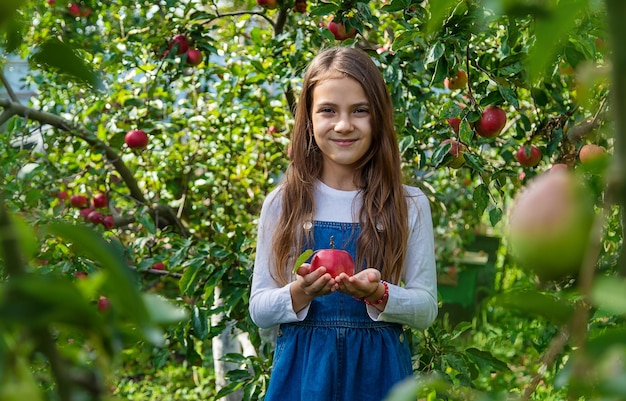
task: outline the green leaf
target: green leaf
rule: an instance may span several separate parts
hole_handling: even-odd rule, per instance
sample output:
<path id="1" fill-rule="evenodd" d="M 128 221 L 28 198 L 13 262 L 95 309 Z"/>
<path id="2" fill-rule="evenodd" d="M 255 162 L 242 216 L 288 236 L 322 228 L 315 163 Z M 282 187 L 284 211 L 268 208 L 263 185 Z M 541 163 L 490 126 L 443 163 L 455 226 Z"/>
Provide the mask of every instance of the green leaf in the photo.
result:
<path id="1" fill-rule="evenodd" d="M 47 232 L 54 234 L 73 244 L 76 253 L 98 262 L 100 266 L 108 272 L 108 282 L 112 291 L 111 298 L 115 298 L 116 304 L 124 306 L 124 312 L 138 327 L 146 339 L 158 345 L 162 344 L 163 340 L 160 331 L 151 321 L 144 302 L 135 284 L 136 277 L 126 263 L 124 254 L 113 245 L 103 239 L 100 234 L 90 227 L 62 222 L 56 222 L 43 227 Z"/>
<path id="2" fill-rule="evenodd" d="M 209 332 L 209 328 L 207 312 L 205 308 L 199 308 L 196 304 L 192 311 L 191 324 L 192 322 L 193 335 L 197 338 L 204 341 L 207 337 Z"/>
<path id="3" fill-rule="evenodd" d="M 203 262 L 199 260 L 186 266 L 185 270 L 182 277 L 179 281 L 179 289 L 182 294 L 187 296 L 191 296 L 195 290 L 198 279 L 198 275 L 199 271 L 203 268 L 204 264 Z"/>
<path id="4" fill-rule="evenodd" d="M 98 316 L 96 307 L 84 297 L 75 285 L 67 279 L 49 276 L 38 276 L 29 274 L 13 278 L 6 283 L 0 303 L 0 320 L 4 322 L 13 322 L 32 327 L 44 327 L 54 324 L 63 324 L 86 330 L 100 331 L 101 321 Z"/>
<path id="5" fill-rule="evenodd" d="M 101 85 L 97 76 L 91 67 L 85 62 L 84 58 L 79 56 L 71 47 L 57 39 L 51 39 L 43 43 L 33 57 L 35 62 L 59 71 L 73 77 L 79 82 L 83 82 L 95 88 L 99 88 Z"/>
<path id="6" fill-rule="evenodd" d="M 400 139 L 399 144 L 400 153 L 403 154 L 409 149 L 412 148 L 415 142 L 414 138 L 410 135 L 406 135 Z"/>
<path id="7" fill-rule="evenodd" d="M 180 322 L 187 317 L 187 313 L 185 310 L 174 305 L 164 297 L 156 294 L 144 293 L 142 297 L 149 315 L 152 321 L 157 324 L 168 324 Z"/>
<path id="8" fill-rule="evenodd" d="M 595 281 L 591 291 L 591 300 L 594 305 L 610 313 L 618 315 L 622 315 L 626 314 L 626 281 L 620 278 L 604 277 L 598 277 Z"/>
<path id="9" fill-rule="evenodd" d="M 299 256 L 296 260 L 292 271 L 292 274 L 296 274 L 297 271 L 302 264 L 313 254 L 313 250 L 311 249 L 307 249 L 301 254 Z"/>
<path id="10" fill-rule="evenodd" d="M 515 290 L 496 296 L 495 299 L 496 303 L 500 306 L 506 309 L 515 309 L 532 317 L 541 316 L 556 324 L 566 324 L 574 314 L 574 307 L 567 300 L 558 298 L 551 294 L 547 294 L 532 290 Z"/>

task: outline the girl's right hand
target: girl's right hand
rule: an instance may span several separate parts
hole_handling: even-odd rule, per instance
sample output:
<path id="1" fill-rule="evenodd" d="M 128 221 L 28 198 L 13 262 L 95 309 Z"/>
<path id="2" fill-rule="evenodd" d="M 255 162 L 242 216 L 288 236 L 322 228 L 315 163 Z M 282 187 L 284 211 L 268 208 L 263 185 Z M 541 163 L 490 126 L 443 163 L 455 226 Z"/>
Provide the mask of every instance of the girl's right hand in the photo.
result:
<path id="1" fill-rule="evenodd" d="M 326 267 L 321 267 L 311 272 L 310 263 L 304 263 L 298 268 L 297 273 L 296 285 L 299 286 L 303 293 L 308 296 L 313 298 L 319 296 L 327 295 L 337 290 L 338 288 L 338 284 L 330 274 L 326 273 Z"/>
<path id="2" fill-rule="evenodd" d="M 337 290 L 339 285 L 331 275 L 327 273 L 324 267 L 311 271 L 310 264 L 304 263 L 298 268 L 296 281 L 290 286 L 293 308 L 296 313 L 305 308 L 315 297 L 327 295 Z"/>

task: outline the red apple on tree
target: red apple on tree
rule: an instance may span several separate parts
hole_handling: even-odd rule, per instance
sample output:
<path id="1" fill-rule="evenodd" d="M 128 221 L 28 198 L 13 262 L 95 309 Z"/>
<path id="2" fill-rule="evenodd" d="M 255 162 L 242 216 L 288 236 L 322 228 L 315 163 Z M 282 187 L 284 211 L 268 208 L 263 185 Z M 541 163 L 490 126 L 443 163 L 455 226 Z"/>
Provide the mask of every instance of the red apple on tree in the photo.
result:
<path id="1" fill-rule="evenodd" d="M 450 125 L 453 130 L 454 133 L 458 134 L 460 129 L 461 119 L 458 117 L 454 117 L 447 119 L 448 124 Z"/>
<path id="2" fill-rule="evenodd" d="M 87 205 L 87 197 L 84 195 L 76 194 L 71 196 L 70 195 L 69 201 L 71 206 L 79 208 L 83 207 Z"/>
<path id="3" fill-rule="evenodd" d="M 441 144 L 442 146 L 449 143 L 451 146 L 448 152 L 452 157 L 451 161 L 446 164 L 448 166 L 452 168 L 457 169 L 461 167 L 465 164 L 464 153 L 464 145 L 455 139 L 450 138 L 445 140 Z"/>
<path id="4" fill-rule="evenodd" d="M 68 11 L 70 15 L 74 17 L 78 17 L 81 16 L 81 10 L 79 5 L 75 3 L 72 3 L 68 4 Z"/>
<path id="5" fill-rule="evenodd" d="M 565 277 L 577 274 L 583 263 L 588 245 L 595 215 L 593 200 L 589 191 L 575 172 L 565 169 L 558 169 L 537 176 L 519 193 L 513 203 L 508 224 L 508 238 L 514 258 L 522 268 L 536 274 L 543 281 L 560 280 Z"/>
<path id="6" fill-rule="evenodd" d="M 202 61 L 203 60 L 203 56 L 201 51 L 197 49 L 189 49 L 186 53 L 187 57 L 186 60 L 187 64 L 194 66 L 195 66 L 199 65 Z"/>
<path id="7" fill-rule="evenodd" d="M 165 264 L 162 262 L 155 262 L 151 267 L 152 269 L 157 270 L 165 270 Z"/>
<path id="8" fill-rule="evenodd" d="M 115 221 L 113 216 L 109 214 L 104 216 L 102 222 L 103 226 L 107 229 L 112 229 L 115 225 Z"/>
<path id="9" fill-rule="evenodd" d="M 307 1 L 305 0 L 296 0 L 294 6 L 294 11 L 300 13 L 305 13 L 307 10 Z"/>
<path id="10" fill-rule="evenodd" d="M 144 148 L 148 145 L 149 141 L 148 135 L 143 130 L 139 129 L 134 129 L 127 132 L 125 136 L 125 142 L 128 147 L 132 149 L 140 149 Z"/>
<path id="11" fill-rule="evenodd" d="M 168 47 L 164 54 L 166 55 L 175 47 L 177 47 L 176 52 L 177 55 L 181 55 L 187 52 L 189 48 L 189 40 L 186 36 L 182 34 L 177 34 L 168 45 Z"/>
<path id="12" fill-rule="evenodd" d="M 97 302 L 97 306 L 99 311 L 101 312 L 105 312 L 109 310 L 110 308 L 110 301 L 107 297 L 102 295 L 103 296 L 100 296 Z"/>
<path id="13" fill-rule="evenodd" d="M 520 164 L 524 167 L 533 167 L 537 165 L 540 161 L 542 157 L 542 153 L 540 149 L 534 145 L 527 145 L 525 144 L 520 147 L 516 153 L 516 158 Z"/>
<path id="14" fill-rule="evenodd" d="M 493 138 L 499 135 L 506 124 L 507 119 L 506 114 L 501 108 L 493 105 L 489 105 L 484 109 L 480 118 L 474 125 L 474 129 L 479 136 L 486 138 Z"/>
<path id="15" fill-rule="evenodd" d="M 602 159 L 606 156 L 606 149 L 603 147 L 592 143 L 588 143 L 580 147 L 580 149 L 578 152 L 578 157 L 583 165 L 588 165 L 593 164 Z"/>
<path id="16" fill-rule="evenodd" d="M 262 7 L 268 9 L 275 9 L 278 7 L 277 0 L 257 0 L 257 4 Z"/>
<path id="17" fill-rule="evenodd" d="M 69 199 L 69 195 L 67 191 L 64 191 L 62 190 L 57 192 L 57 198 L 63 201 L 65 201 Z"/>
<path id="18" fill-rule="evenodd" d="M 103 221 L 103 217 L 104 217 L 100 212 L 93 210 L 95 211 L 91 211 L 87 216 L 87 220 L 94 224 L 101 224 Z"/>
<path id="19" fill-rule="evenodd" d="M 89 214 L 94 211 L 92 208 L 86 207 L 84 208 L 82 208 L 79 212 L 80 216 L 85 219 L 88 219 Z"/>
<path id="20" fill-rule="evenodd" d="M 466 86 L 468 82 L 468 78 L 467 73 L 463 70 L 458 70 L 456 77 L 446 77 L 444 80 L 444 86 L 451 90 L 461 89 Z"/>
<path id="21" fill-rule="evenodd" d="M 356 36 L 357 31 L 355 28 L 351 28 L 348 32 L 343 22 L 337 22 L 333 21 L 333 17 L 331 17 L 327 25 L 327 29 L 332 33 L 336 40 L 342 41 L 346 39 L 353 38 Z"/>
<path id="22" fill-rule="evenodd" d="M 92 199 L 91 198 L 91 203 L 94 208 L 103 208 L 107 206 L 108 202 L 106 194 L 102 193 L 97 193 L 99 194 L 94 195 Z"/>

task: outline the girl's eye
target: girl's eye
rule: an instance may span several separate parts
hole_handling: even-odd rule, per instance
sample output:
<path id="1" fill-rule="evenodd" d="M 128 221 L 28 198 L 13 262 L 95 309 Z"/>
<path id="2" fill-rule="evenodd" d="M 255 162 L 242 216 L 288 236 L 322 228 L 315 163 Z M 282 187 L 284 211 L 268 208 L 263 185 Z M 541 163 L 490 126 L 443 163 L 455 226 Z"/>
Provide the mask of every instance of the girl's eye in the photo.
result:
<path id="1" fill-rule="evenodd" d="M 320 114 L 321 113 L 331 113 L 333 112 L 332 108 L 326 107 L 319 109 Z"/>
<path id="2" fill-rule="evenodd" d="M 366 108 L 359 108 L 355 110 L 355 113 L 367 113 L 370 111 Z"/>

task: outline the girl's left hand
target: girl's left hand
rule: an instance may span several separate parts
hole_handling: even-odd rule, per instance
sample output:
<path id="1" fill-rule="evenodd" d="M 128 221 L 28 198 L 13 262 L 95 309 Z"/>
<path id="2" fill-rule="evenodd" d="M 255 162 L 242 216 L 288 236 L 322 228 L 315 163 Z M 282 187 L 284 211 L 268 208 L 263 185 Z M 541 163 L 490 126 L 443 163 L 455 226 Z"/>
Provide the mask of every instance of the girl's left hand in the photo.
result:
<path id="1" fill-rule="evenodd" d="M 379 270 L 372 268 L 368 268 L 361 271 L 352 276 L 348 276 L 346 273 L 342 273 L 335 278 L 336 283 L 339 285 L 339 291 L 358 298 L 364 298 L 374 293 L 379 287 L 381 280 L 381 275 Z"/>

